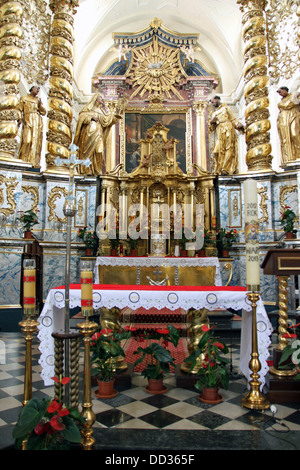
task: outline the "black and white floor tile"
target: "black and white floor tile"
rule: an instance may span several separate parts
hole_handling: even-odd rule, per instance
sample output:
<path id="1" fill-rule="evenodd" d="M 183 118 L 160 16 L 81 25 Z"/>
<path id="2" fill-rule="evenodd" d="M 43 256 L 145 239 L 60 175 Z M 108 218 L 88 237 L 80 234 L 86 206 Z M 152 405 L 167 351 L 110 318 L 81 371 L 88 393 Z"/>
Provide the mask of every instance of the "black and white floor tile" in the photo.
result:
<path id="1" fill-rule="evenodd" d="M 198 399 L 199 392 L 194 388 L 177 388 L 175 376 L 170 375 L 165 381 L 168 391 L 162 395 L 150 395 L 145 389 L 146 381 L 141 375 L 133 374 L 131 388 L 122 386 L 116 387 L 119 393 L 113 399 L 97 399 L 93 392 L 96 387 L 92 387 L 93 405 L 96 421 L 93 427 L 93 436 L 95 440 L 94 450 L 119 451 L 131 450 L 180 451 L 219 450 L 300 450 L 300 420 L 299 403 L 277 404 L 275 418 L 270 411 L 248 410 L 241 405 L 241 401 L 247 390 L 246 378 L 239 374 L 239 345 L 233 345 L 231 353 L 232 361 L 232 373 L 228 390 L 221 390 L 223 402 L 213 405 L 204 404 Z M 0 333 L 0 450 L 13 450 L 12 431 L 22 406 L 24 387 L 25 343 L 22 333 Z M 45 387 L 40 375 L 38 341 L 34 339 L 32 348 L 33 376 L 33 397 L 53 396 L 53 387 Z M 81 355 L 80 362 L 83 367 L 83 359 Z"/>

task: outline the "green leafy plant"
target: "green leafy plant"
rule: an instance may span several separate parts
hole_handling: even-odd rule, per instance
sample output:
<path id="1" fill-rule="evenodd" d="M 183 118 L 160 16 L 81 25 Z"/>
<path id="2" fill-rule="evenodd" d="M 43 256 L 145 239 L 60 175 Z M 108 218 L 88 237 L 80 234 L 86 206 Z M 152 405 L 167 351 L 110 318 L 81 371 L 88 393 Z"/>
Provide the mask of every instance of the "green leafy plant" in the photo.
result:
<path id="1" fill-rule="evenodd" d="M 91 339 L 91 361 L 93 374 L 96 375 L 99 380 L 104 381 L 109 381 L 113 379 L 116 369 L 116 358 L 121 356 L 125 357 L 125 353 L 123 348 L 121 345 L 121 341 L 125 339 L 128 340 L 131 336 L 132 329 L 127 328 L 123 331 L 119 332 L 114 332 L 110 329 L 106 328 L 94 333 Z"/>
<path id="2" fill-rule="evenodd" d="M 34 225 L 38 224 L 38 218 L 36 214 L 32 209 L 25 211 L 21 211 L 21 215 L 19 219 L 21 222 L 25 231 L 30 231 Z"/>
<path id="3" fill-rule="evenodd" d="M 169 341 L 176 347 L 177 347 L 180 335 L 179 331 L 173 325 L 168 325 L 168 327 L 163 329 L 157 329 L 154 334 L 142 335 L 139 339 L 139 341 L 147 341 L 146 347 L 138 347 L 134 354 L 138 354 L 141 356 L 135 361 L 134 366 L 139 364 L 146 360 L 146 365 L 144 369 L 141 373 L 142 377 L 153 379 L 161 379 L 164 377 L 164 373 L 168 373 L 170 370 L 170 366 L 174 366 L 174 361 L 170 353 L 167 348 Z"/>
<path id="4" fill-rule="evenodd" d="M 287 329 L 294 331 L 292 332 L 288 331 L 281 336 L 290 340 L 283 350 L 279 362 L 279 369 L 296 369 L 296 374 L 293 379 L 300 380 L 300 341 L 296 332 L 298 327 L 299 327 L 300 323 L 292 325 Z"/>
<path id="5" fill-rule="evenodd" d="M 232 244 L 236 241 L 237 235 L 236 229 L 227 230 L 223 228 L 222 228 L 218 231 L 217 236 L 217 243 L 221 249 L 229 250 L 232 246 Z"/>
<path id="6" fill-rule="evenodd" d="M 282 213 L 281 212 L 280 222 L 283 229 L 286 233 L 291 232 L 293 232 L 294 228 L 295 218 L 296 220 L 296 215 L 294 211 L 288 206 L 285 206 L 285 207 Z"/>
<path id="7" fill-rule="evenodd" d="M 80 414 L 78 409 L 66 407 L 62 404 L 61 397 L 61 387 L 69 382 L 69 378 L 60 378 L 52 377 L 53 380 L 60 383 L 60 390 L 59 397 L 54 399 L 44 397 L 41 401 L 34 397 L 25 405 L 20 414 L 16 425 L 13 431 L 13 435 L 17 447 L 19 450 L 26 439 L 26 450 L 68 450 L 71 443 L 81 443 L 81 437 L 80 427 L 84 425 L 85 420 Z"/>
<path id="8" fill-rule="evenodd" d="M 89 231 L 87 231 L 87 227 L 83 227 L 85 228 L 80 228 L 78 234 L 79 238 L 82 240 L 85 245 L 86 248 L 90 248 L 93 249 L 96 241 L 93 233 Z"/>
<path id="9" fill-rule="evenodd" d="M 195 386 L 200 391 L 204 388 L 216 388 L 221 386 L 226 389 L 228 388 L 229 378 L 229 373 L 227 367 L 229 360 L 225 357 L 223 355 L 228 353 L 228 348 L 226 344 L 214 338 L 212 328 L 207 327 L 206 325 L 202 325 L 203 334 L 200 339 L 196 348 L 192 352 L 184 361 L 190 364 L 190 372 L 194 369 L 196 365 L 200 367 L 197 373 L 198 379 Z"/>

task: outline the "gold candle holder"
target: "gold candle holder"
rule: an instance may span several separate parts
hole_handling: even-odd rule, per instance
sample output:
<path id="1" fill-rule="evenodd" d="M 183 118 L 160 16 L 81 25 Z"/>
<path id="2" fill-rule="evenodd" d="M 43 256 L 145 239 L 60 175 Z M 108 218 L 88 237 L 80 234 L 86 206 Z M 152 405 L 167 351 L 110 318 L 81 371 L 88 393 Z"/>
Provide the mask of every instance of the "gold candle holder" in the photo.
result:
<path id="1" fill-rule="evenodd" d="M 258 373 L 261 368 L 259 358 L 257 336 L 257 327 L 256 312 L 257 302 L 261 296 L 256 292 L 246 293 L 252 305 L 252 348 L 251 359 L 249 365 L 249 367 L 252 372 L 251 376 L 252 380 L 249 382 L 250 388 L 249 392 L 245 396 L 242 400 L 242 406 L 252 409 L 266 409 L 270 407 L 270 404 L 260 391 L 260 387 L 261 383 L 258 379 L 260 378 Z"/>
<path id="2" fill-rule="evenodd" d="M 93 263 L 89 260 L 81 260 L 80 264 L 81 274 L 81 313 L 86 317 L 93 316 Z"/>
<path id="3" fill-rule="evenodd" d="M 98 326 L 95 322 L 90 322 L 86 316 L 86 321 L 81 323 L 77 325 L 80 331 L 83 336 L 84 348 L 84 368 L 83 391 L 83 399 L 82 410 L 81 414 L 85 419 L 85 423 L 82 432 L 82 440 L 81 445 L 84 450 L 91 450 L 94 444 L 95 440 L 92 436 L 93 432 L 92 427 L 95 421 L 95 415 L 92 408 L 91 389 L 91 371 L 90 350 L 90 346 L 91 336 L 95 331 Z"/>

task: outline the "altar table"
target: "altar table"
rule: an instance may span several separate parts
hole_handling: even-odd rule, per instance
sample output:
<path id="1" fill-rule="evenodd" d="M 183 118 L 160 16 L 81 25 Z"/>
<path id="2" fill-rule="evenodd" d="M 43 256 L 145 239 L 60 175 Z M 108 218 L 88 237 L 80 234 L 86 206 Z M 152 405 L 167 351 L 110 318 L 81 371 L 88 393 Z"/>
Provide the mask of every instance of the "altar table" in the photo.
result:
<path id="1" fill-rule="evenodd" d="M 229 287 L 215 286 L 206 287 L 168 286 L 143 286 L 98 285 L 94 284 L 93 289 L 93 309 L 117 307 L 121 309 L 127 307 L 135 310 L 141 307 L 148 309 L 152 308 L 161 309 L 166 307 L 171 310 L 182 308 L 186 310 L 193 308 L 198 309 L 205 308 L 209 310 L 224 309 L 242 310 L 240 369 L 249 381 L 250 373 L 249 366 L 252 344 L 252 323 L 251 304 L 248 299 L 245 288 L 233 286 Z M 54 374 L 54 342 L 52 332 L 64 331 L 65 286 L 61 286 L 50 290 L 47 296 L 44 307 L 39 318 L 39 330 L 38 337 L 40 341 L 40 350 L 41 354 L 39 363 L 42 367 L 41 375 L 46 386 L 54 384 L 51 378 Z M 259 299 L 257 306 L 257 316 L 258 348 L 261 363 L 260 378 L 263 387 L 265 380 L 265 376 L 268 371 L 267 359 L 269 355 L 268 348 L 270 344 L 270 337 L 273 330 L 261 299 Z M 70 308 L 80 307 L 81 301 L 81 284 L 72 284 L 70 288 Z"/>
<path id="2" fill-rule="evenodd" d="M 213 268 L 213 273 L 210 273 L 211 281 L 209 285 L 222 285 L 222 282 L 219 257 L 167 257 L 143 256 L 139 257 L 121 256 L 98 256 L 96 260 L 94 268 L 94 280 L 95 284 L 102 283 L 109 283 L 99 279 L 99 268 L 113 267 L 121 267 L 127 270 L 126 274 L 128 275 L 129 269 L 136 268 L 137 274 L 136 273 L 137 280 L 133 279 L 135 284 L 142 284 L 140 275 L 143 268 L 163 268 L 174 269 L 174 285 L 180 285 L 180 270 L 184 270 L 187 268 Z M 182 277 L 188 277 L 184 273 Z M 121 282 L 114 282 L 115 284 L 119 284 Z M 152 278 L 156 276 L 152 273 Z M 183 285 L 187 285 L 186 281 Z M 124 282 L 126 283 L 130 284 L 130 282 Z M 204 285 L 202 283 L 197 285 Z M 145 283 L 149 284 L 149 281 Z"/>

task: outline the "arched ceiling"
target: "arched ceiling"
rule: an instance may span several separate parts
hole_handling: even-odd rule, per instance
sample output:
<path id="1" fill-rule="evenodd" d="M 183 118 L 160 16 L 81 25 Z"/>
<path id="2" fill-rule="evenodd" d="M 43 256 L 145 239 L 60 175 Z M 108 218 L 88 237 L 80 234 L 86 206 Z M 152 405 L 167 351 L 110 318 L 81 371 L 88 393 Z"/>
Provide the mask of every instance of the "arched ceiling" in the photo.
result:
<path id="1" fill-rule="evenodd" d="M 218 92 L 230 95 L 236 88 L 241 76 L 242 65 L 241 13 L 235 0 L 80 0 L 74 19 L 74 80 L 79 90 L 84 94 L 91 94 L 91 77 L 97 73 L 103 73 L 106 69 L 117 57 L 117 52 L 112 50 L 114 44 L 113 37 L 114 32 L 126 32 L 133 33 L 146 29 L 154 18 L 160 19 L 165 28 L 180 33 L 195 33 L 199 35 L 198 44 L 201 50 L 195 53 L 195 59 L 201 63 L 205 69 L 218 77 L 220 81 Z"/>

